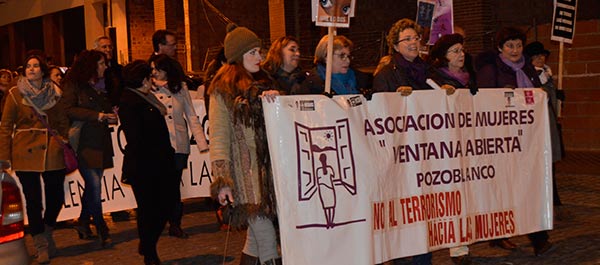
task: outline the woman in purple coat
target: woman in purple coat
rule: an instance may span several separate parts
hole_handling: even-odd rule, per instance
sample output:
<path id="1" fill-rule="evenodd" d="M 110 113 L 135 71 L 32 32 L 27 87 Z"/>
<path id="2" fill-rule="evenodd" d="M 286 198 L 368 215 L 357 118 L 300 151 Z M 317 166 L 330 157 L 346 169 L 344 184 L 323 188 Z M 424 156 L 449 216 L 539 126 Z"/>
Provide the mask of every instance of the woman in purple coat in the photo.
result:
<path id="1" fill-rule="evenodd" d="M 479 71 L 477 73 L 477 86 L 480 88 L 500 88 L 504 87 L 517 88 L 525 88 L 540 87 L 541 83 L 534 67 L 523 55 L 523 49 L 526 42 L 526 35 L 518 29 L 511 27 L 501 29 L 496 35 L 498 54 L 494 56 L 490 56 L 490 54 L 482 54 L 477 59 Z M 536 256 L 540 256 L 548 252 L 553 247 L 552 243 L 548 241 L 549 237 L 547 231 L 541 231 L 528 234 L 534 248 L 534 252 Z M 518 247 L 506 238 L 491 241 L 490 245 L 512 250 Z"/>

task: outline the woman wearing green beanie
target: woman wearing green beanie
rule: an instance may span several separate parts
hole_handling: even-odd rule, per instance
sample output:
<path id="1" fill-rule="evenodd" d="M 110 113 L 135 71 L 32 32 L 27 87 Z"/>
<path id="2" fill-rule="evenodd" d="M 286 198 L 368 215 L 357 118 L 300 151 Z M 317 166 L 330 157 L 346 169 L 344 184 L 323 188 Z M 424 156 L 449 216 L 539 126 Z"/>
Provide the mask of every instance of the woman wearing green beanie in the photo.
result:
<path id="1" fill-rule="evenodd" d="M 224 50 L 227 62 L 216 74 L 209 88 L 210 100 L 209 108 L 210 126 L 210 155 L 213 174 L 215 178 L 211 186 L 211 195 L 223 205 L 231 205 L 225 213 L 225 220 L 231 220 L 230 225 L 237 228 L 248 227 L 247 236 L 240 264 L 281 264 L 277 248 L 276 234 L 273 222 L 276 212 L 273 183 L 261 99 L 272 103 L 279 92 L 273 88 L 273 84 L 266 73 L 261 70 L 260 65 L 262 58 L 260 52 L 261 42 L 254 32 L 244 27 L 237 27 L 234 23 L 227 26 L 227 33 L 224 43 Z"/>

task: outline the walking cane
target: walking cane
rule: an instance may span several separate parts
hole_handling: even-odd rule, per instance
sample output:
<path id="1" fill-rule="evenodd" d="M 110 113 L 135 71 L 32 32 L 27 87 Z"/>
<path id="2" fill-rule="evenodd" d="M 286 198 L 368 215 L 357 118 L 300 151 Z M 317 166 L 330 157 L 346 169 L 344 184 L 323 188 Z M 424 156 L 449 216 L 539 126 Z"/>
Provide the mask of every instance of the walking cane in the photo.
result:
<path id="1" fill-rule="evenodd" d="M 231 227 L 231 221 L 232 215 L 230 212 L 229 216 L 227 226 L 226 238 L 225 245 L 224 249 L 223 260 L 222 264 L 225 265 L 226 258 L 227 254 L 228 243 Z M 227 207 L 232 208 L 233 208 L 233 206 L 231 200 L 230 201 L 229 196 L 226 196 Z"/>

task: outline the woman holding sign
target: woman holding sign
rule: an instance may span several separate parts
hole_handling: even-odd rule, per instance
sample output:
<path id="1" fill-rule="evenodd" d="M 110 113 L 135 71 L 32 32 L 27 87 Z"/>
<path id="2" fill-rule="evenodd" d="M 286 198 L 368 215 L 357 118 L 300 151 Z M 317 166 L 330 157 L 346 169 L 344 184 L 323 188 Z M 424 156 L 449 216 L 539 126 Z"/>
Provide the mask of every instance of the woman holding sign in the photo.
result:
<path id="1" fill-rule="evenodd" d="M 358 94 L 366 89 L 370 89 L 370 83 L 369 76 L 359 71 L 355 70 L 350 66 L 352 58 L 351 51 L 352 53 L 353 43 L 346 36 L 339 35 L 334 37 L 333 44 L 332 74 L 331 79 L 331 95 L 337 95 Z M 314 61 L 316 66 L 310 71 L 306 73 L 306 78 L 299 87 L 292 90 L 292 94 L 322 94 L 325 90 L 326 71 L 328 35 L 325 35 L 319 42 L 315 50 Z"/>
<path id="2" fill-rule="evenodd" d="M 526 42 L 526 35 L 517 28 L 507 27 L 500 30 L 496 36 L 498 54 L 490 56 L 488 52 L 481 55 L 477 59 L 479 68 L 477 76 L 477 85 L 481 88 L 501 88 L 505 87 L 516 88 L 529 88 L 540 87 L 541 83 L 534 67 L 529 60 L 527 60 L 523 54 L 524 46 Z M 534 248 L 534 252 L 536 256 L 540 256 L 548 252 L 553 247 L 552 243 L 548 241 L 549 237 L 547 231 L 541 231 L 528 234 Z M 507 249 L 517 249 L 516 245 L 506 238 L 491 241 L 489 245 L 498 246 Z"/>
<path id="3" fill-rule="evenodd" d="M 281 260 L 278 255 L 276 233 L 273 222 L 276 213 L 275 196 L 261 100 L 273 102 L 279 91 L 273 89 L 269 79 L 259 66 L 262 60 L 260 53 L 261 42 L 255 33 L 244 27 L 238 27 L 234 24 L 229 24 L 224 42 L 225 55 L 227 62 L 217 73 L 209 88 L 210 100 L 209 116 L 211 141 L 210 152 L 214 181 L 211 186 L 211 195 L 222 205 L 231 205 L 225 212 L 225 219 L 231 220 L 230 225 L 237 228 L 248 227 L 246 240 L 240 264 L 280 264 Z"/>

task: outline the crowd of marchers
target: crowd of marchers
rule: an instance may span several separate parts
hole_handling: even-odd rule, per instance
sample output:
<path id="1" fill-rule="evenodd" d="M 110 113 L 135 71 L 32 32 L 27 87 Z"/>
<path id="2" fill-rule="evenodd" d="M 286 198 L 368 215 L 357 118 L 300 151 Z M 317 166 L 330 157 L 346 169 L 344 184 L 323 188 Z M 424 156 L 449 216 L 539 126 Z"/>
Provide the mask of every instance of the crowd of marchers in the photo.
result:
<path id="1" fill-rule="evenodd" d="M 85 183 L 80 216 L 74 226 L 80 240 L 98 240 L 100 247 L 109 248 L 114 244 L 103 216 L 101 193 L 101 180 L 105 169 L 114 167 L 111 125 L 120 124 L 127 142 L 121 172 L 122 182 L 131 185 L 137 204 L 136 215 L 139 239 L 138 251 L 146 264 L 161 264 L 156 246 L 164 227 L 169 223 L 169 235 L 183 239 L 189 237 L 181 227 L 183 208 L 179 187 L 190 153 L 189 130 L 193 135 L 199 152 L 210 152 L 212 176 L 211 195 L 223 207 L 220 211 L 234 228 L 247 229 L 247 236 L 239 264 L 281 264 L 277 236 L 275 194 L 261 101 L 273 102 L 278 95 L 318 94 L 333 95 L 362 94 L 368 98 L 379 92 L 397 92 L 409 98 L 413 90 L 445 89 L 445 96 L 452 96 L 456 89 L 468 89 L 473 97 L 484 88 L 542 88 L 548 95 L 553 163 L 561 159 L 561 142 L 557 114 L 557 101 L 565 97 L 554 86 L 552 72 L 545 62 L 550 52 L 539 42 L 527 43 L 526 35 L 517 28 L 507 27 L 497 31 L 495 49 L 472 57 L 465 49 L 465 32 L 457 26 L 453 34 L 443 35 L 422 55 L 423 29 L 411 19 L 402 19 L 391 25 L 386 40 L 389 53 L 382 58 L 373 74 L 365 73 L 352 67 L 353 42 L 345 36 L 334 35 L 331 65 L 327 66 L 328 36 L 324 36 L 315 48 L 313 69 L 300 68 L 300 40 L 285 35 L 273 41 L 264 57 L 260 38 L 248 28 L 230 24 L 221 51 L 208 67 L 202 85 L 198 87 L 187 81 L 183 68 L 176 58 L 177 41 L 175 32 L 159 29 L 152 37 L 154 52 L 143 60 L 135 60 L 124 66 L 119 65 L 113 56 L 112 40 L 104 35 L 96 39 L 93 49 L 79 52 L 70 68 L 51 66 L 43 51 L 29 51 L 19 71 L 0 69 L 1 120 L 0 125 L 0 160 L 9 160 L 23 188 L 30 233 L 34 241 L 36 261 L 44 265 L 58 254 L 52 233 L 64 201 L 64 183 L 66 172 L 64 148 L 72 147 L 77 155 L 78 169 Z M 198 90 L 197 97 L 204 100 L 209 117 L 210 149 L 190 95 L 189 89 Z M 546 230 L 528 234 L 536 256 L 544 255 L 553 248 Z M 471 264 L 468 246 L 450 247 L 450 257 L 455 264 Z M 519 247 L 506 238 L 490 241 L 490 245 L 513 251 Z M 431 264 L 431 253 L 411 257 L 414 264 Z M 324 90 L 328 66 L 331 70 L 331 86 L 329 91 Z M 561 204 L 554 181 L 554 205 L 559 208 Z"/>

